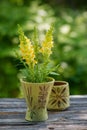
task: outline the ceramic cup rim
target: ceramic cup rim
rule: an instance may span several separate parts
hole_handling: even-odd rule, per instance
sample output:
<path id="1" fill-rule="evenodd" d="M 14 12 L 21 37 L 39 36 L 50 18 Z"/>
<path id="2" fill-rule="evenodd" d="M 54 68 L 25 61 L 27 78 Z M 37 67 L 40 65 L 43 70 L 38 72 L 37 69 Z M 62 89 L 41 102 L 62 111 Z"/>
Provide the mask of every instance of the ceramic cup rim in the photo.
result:
<path id="1" fill-rule="evenodd" d="M 54 85 L 55 87 L 60 86 L 69 86 L 69 83 L 66 81 L 54 81 Z"/>
<path id="2" fill-rule="evenodd" d="M 45 84 L 54 83 L 55 82 L 54 78 L 49 77 L 47 78 L 51 80 L 47 82 L 37 83 L 29 82 L 25 80 L 27 78 L 20 78 L 20 82 L 22 83 L 33 84 L 39 84 L 40 85 Z"/>

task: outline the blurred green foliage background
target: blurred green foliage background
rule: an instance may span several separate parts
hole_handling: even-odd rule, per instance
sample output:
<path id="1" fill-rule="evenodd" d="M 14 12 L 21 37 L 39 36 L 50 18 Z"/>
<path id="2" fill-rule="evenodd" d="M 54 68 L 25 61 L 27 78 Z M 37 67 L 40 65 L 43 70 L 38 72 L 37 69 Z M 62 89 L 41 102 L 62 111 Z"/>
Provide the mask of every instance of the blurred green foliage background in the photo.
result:
<path id="1" fill-rule="evenodd" d="M 54 51 L 52 58 L 53 59 L 55 64 L 60 64 L 59 70 L 60 74 L 59 78 L 55 76 L 56 80 L 65 80 L 69 82 L 70 88 L 70 94 L 87 94 L 87 41 L 87 1 L 82 0 L 84 1 L 79 0 L 75 1 L 71 0 L 51 0 L 53 1 L 47 0 L 0 0 L 0 97 L 20 97 L 21 95 L 21 89 L 18 78 L 18 74 L 20 66 L 18 64 L 19 61 L 17 60 L 14 52 L 17 48 L 19 43 L 17 31 L 17 24 L 20 24 L 23 28 L 23 29 L 28 36 L 31 37 L 34 26 L 38 26 L 37 27 L 40 33 L 39 34 L 40 39 L 44 38 L 43 37 L 43 32 L 44 32 L 48 29 L 50 24 L 54 22 L 54 42 L 55 46 L 53 51 Z"/>

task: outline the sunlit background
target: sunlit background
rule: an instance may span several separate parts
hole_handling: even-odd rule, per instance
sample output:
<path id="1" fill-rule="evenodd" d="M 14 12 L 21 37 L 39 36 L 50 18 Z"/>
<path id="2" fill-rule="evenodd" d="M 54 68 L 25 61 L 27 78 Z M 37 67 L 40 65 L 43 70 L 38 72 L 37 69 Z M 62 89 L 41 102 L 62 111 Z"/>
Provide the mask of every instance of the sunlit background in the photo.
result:
<path id="1" fill-rule="evenodd" d="M 20 24 L 23 28 L 25 34 L 31 38 L 33 29 L 36 25 L 39 31 L 39 37 L 42 41 L 44 32 L 48 29 L 51 23 L 54 23 L 54 46 L 52 58 L 54 62 L 54 64 L 60 64 L 59 70 L 60 76 L 56 77 L 55 76 L 56 80 L 65 80 L 69 82 L 70 88 L 70 94 L 87 94 L 87 1 L 85 0 L 31 0 L 0 0 L 0 97 L 22 97 L 21 90 L 20 81 L 19 83 L 18 75 L 20 66 L 18 65 L 19 61 L 17 60 L 14 52 L 17 50 L 19 43 L 17 31 L 17 24 Z"/>

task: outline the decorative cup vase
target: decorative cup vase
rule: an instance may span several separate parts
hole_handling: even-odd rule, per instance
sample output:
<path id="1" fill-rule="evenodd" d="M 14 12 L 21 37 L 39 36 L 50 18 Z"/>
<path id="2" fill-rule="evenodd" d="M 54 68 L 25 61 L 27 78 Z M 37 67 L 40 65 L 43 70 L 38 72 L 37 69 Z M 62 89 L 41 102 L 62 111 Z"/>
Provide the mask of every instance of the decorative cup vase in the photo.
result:
<path id="1" fill-rule="evenodd" d="M 49 99 L 48 105 L 47 106 L 48 110 L 64 110 L 70 106 L 69 97 L 69 86 L 68 82 L 62 81 L 56 81 L 55 80 L 54 85 L 51 92 Z"/>
<path id="2" fill-rule="evenodd" d="M 24 94 L 26 101 L 27 105 L 27 109 L 25 119 L 29 121 L 44 121 L 48 119 L 47 106 L 48 101 L 50 93 L 51 93 L 51 90 L 53 86 L 54 82 L 54 80 L 50 78 L 49 82 L 43 83 L 30 83 L 25 80 L 21 79 L 21 83 L 23 87 Z"/>

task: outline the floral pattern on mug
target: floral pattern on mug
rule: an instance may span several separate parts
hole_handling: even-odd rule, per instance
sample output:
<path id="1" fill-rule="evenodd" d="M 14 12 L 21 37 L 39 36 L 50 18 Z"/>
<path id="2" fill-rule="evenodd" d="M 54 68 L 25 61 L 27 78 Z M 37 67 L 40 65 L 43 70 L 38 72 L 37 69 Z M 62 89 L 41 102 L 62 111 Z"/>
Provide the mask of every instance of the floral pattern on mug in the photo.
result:
<path id="1" fill-rule="evenodd" d="M 63 105 L 67 104 L 67 91 L 66 93 L 67 89 L 64 87 L 61 88 L 61 89 L 57 87 L 54 87 L 52 90 L 50 101 L 49 100 L 50 104 L 52 104 L 54 106 L 58 105 L 56 106 L 59 108 L 61 107 L 61 103 Z"/>
<path id="2" fill-rule="evenodd" d="M 46 100 L 46 96 L 47 98 L 49 86 L 43 86 L 45 87 L 41 86 L 39 88 L 40 90 L 38 98 L 39 107 L 42 108 L 46 107 L 45 106 Z"/>

